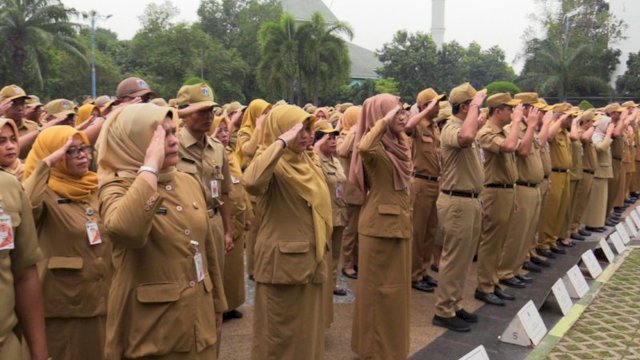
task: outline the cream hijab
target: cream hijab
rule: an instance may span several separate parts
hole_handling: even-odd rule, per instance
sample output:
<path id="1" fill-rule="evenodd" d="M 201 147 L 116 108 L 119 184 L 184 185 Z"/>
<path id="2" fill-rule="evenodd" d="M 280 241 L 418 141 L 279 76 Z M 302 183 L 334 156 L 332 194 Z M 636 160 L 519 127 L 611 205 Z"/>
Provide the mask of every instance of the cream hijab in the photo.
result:
<path id="1" fill-rule="evenodd" d="M 306 151 L 299 154 L 286 148 L 284 153 L 276 165 L 275 172 L 284 180 L 288 187 L 292 188 L 300 196 L 311 205 L 312 210 L 316 248 L 316 261 L 321 262 L 324 256 L 327 241 L 332 229 L 332 218 L 331 197 L 322 171 Z M 258 135 L 260 140 L 259 147 L 256 156 L 263 151 L 281 135 L 295 125 L 314 117 L 297 106 L 289 105 L 282 105 L 272 109 L 264 121 L 261 131 Z"/>
<path id="2" fill-rule="evenodd" d="M 96 145 L 97 150 L 98 174 L 100 186 L 116 177 L 136 178 L 138 169 L 143 165 L 147 148 L 158 125 L 162 124 L 166 117 L 174 119 L 174 109 L 167 107 L 161 107 L 150 103 L 146 104 L 133 104 L 117 110 L 110 114 L 103 126 Z M 172 180 L 176 172 L 175 167 L 159 170 L 159 182 L 167 182 Z"/>

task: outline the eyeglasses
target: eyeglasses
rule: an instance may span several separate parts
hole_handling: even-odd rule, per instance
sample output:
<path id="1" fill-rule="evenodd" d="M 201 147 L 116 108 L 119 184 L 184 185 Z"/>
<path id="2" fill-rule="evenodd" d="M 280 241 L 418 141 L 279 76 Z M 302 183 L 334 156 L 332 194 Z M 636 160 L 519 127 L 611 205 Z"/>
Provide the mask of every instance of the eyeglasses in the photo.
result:
<path id="1" fill-rule="evenodd" d="M 73 158 L 80 158 L 82 154 L 86 156 L 88 154 L 89 148 L 85 146 L 79 146 L 81 147 L 74 148 L 70 148 L 66 151 L 66 155 Z"/>

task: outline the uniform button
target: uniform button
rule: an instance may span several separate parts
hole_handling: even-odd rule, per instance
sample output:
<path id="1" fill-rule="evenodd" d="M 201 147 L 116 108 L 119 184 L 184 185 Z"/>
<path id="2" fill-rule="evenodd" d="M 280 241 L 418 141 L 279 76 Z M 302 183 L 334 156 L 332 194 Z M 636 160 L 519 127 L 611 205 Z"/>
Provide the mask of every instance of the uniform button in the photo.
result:
<path id="1" fill-rule="evenodd" d="M 169 184 L 165 186 L 165 189 L 168 191 L 172 191 L 173 189 L 172 185 Z"/>
<path id="2" fill-rule="evenodd" d="M 195 281 L 193 281 L 193 280 L 189 282 L 189 287 L 191 287 L 191 288 L 195 287 L 196 284 Z"/>
<path id="3" fill-rule="evenodd" d="M 179 213 L 180 212 L 183 210 L 183 207 L 179 205 L 177 207 L 176 205 L 176 209 Z"/>
<path id="4" fill-rule="evenodd" d="M 189 229 L 185 229 L 184 232 L 185 235 L 189 236 L 191 232 L 190 231 Z"/>

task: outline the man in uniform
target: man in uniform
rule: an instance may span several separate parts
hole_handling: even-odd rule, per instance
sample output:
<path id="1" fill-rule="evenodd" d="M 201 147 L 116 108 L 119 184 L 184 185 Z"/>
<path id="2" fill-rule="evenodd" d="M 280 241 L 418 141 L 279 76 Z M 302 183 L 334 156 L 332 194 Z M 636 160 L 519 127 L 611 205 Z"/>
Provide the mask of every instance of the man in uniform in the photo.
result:
<path id="1" fill-rule="evenodd" d="M 43 105 L 40 101 L 38 97 L 34 95 L 29 95 L 25 103 L 25 119 L 35 122 L 40 126 L 41 116 L 43 112 Z"/>
<path id="2" fill-rule="evenodd" d="M 479 124 L 478 119 L 480 106 L 486 95 L 484 91 L 477 92 L 468 82 L 452 89 L 449 98 L 453 115 L 444 127 L 441 136 L 441 192 L 436 203 L 439 220 L 442 224 L 443 236 L 443 251 L 439 269 L 440 281 L 436 293 L 436 306 L 433 324 L 455 331 L 465 332 L 470 330 L 469 323 L 477 323 L 477 316 L 464 310 L 461 305 L 468 269 L 474 255 L 481 229 L 481 208 L 479 197 L 483 182 L 483 169 L 475 142 Z"/>
<path id="3" fill-rule="evenodd" d="M 17 85 L 8 85 L 0 90 L 0 102 L 9 102 L 12 104 L 5 110 L 4 117 L 12 119 L 15 123 L 18 129 L 20 137 L 19 141 L 20 147 L 20 151 L 19 158 L 24 159 L 30 150 L 39 132 L 37 123 L 24 118 L 25 112 L 25 103 L 28 97 L 25 91 Z"/>
<path id="4" fill-rule="evenodd" d="M 621 117 L 623 110 L 618 103 L 613 103 L 606 106 L 604 110 L 605 114 L 610 117 L 612 122 L 615 126 L 612 136 L 613 140 L 611 147 L 613 177 L 609 181 L 607 208 L 607 216 L 612 216 L 607 225 L 613 225 L 617 224 L 620 215 L 624 211 L 623 207 L 623 201 L 619 201 L 619 194 L 625 180 L 626 173 L 623 167 L 622 162 L 624 154 L 624 135 L 625 125 Z M 620 197 L 625 197 L 622 194 Z"/>
<path id="5" fill-rule="evenodd" d="M 17 179 L 12 175 L 0 170 L 0 331 L 0 359 L 17 360 L 23 358 L 21 354 L 21 343 L 16 333 L 16 329 L 19 325 L 28 346 L 29 353 L 31 360 L 47 360 L 48 354 L 45 333 L 43 300 L 41 286 L 36 267 L 37 262 L 43 258 L 38 246 L 37 235 L 30 203 Z"/>
<path id="6" fill-rule="evenodd" d="M 514 297 L 496 286 L 498 279 L 497 272 L 502 250 L 505 245 L 505 241 L 511 242 L 515 239 L 507 239 L 508 226 L 514 209 L 515 197 L 515 183 L 517 179 L 517 171 L 514 154 L 521 144 L 516 130 L 507 134 L 503 128 L 510 123 L 518 130 L 523 116 L 523 108 L 519 100 L 514 100 L 509 93 L 497 93 L 487 99 L 489 110 L 487 123 L 478 131 L 477 139 L 483 155 L 482 159 L 484 163 L 484 188 L 481 193 L 480 200 L 482 207 L 482 231 L 479 242 L 478 251 L 477 272 L 478 284 L 475 294 L 475 298 L 491 305 L 505 306 L 504 300 L 514 300 Z"/>
<path id="7" fill-rule="evenodd" d="M 405 131 L 412 139 L 412 157 L 414 169 L 411 193 L 413 212 L 412 271 L 412 288 L 426 292 L 432 292 L 437 283 L 427 272 L 431 263 L 432 253 L 438 226 L 436 203 L 439 193 L 440 160 L 439 156 L 440 138 L 440 131 L 433 120 L 438 115 L 439 109 L 438 102 L 445 95 L 438 95 L 431 87 L 418 93 L 416 104 L 419 112 L 410 119 L 405 127 Z"/>
<path id="8" fill-rule="evenodd" d="M 588 236 L 592 233 L 581 229 L 583 215 L 588 205 L 589 201 L 597 157 L 595 148 L 592 142 L 592 137 L 595 129 L 593 126 L 595 110 L 589 109 L 580 116 L 578 122 L 580 126 L 579 134 L 582 145 L 582 154 L 580 154 L 582 159 L 582 177 L 577 190 L 575 204 L 573 208 L 573 215 L 571 227 L 571 239 L 584 240 L 584 236 Z"/>
<path id="9" fill-rule="evenodd" d="M 569 197 L 568 210 L 558 239 L 556 245 L 562 247 L 573 247 L 572 237 L 577 240 L 585 240 L 580 234 L 572 234 L 571 227 L 577 201 L 577 192 L 583 178 L 583 161 L 582 159 L 583 147 L 581 139 L 581 124 L 579 116 L 581 113 L 578 108 L 572 108 L 569 112 L 572 122 L 570 130 L 570 150 L 572 162 L 572 166 L 569 170 L 570 185 L 569 186 Z"/>
<path id="10" fill-rule="evenodd" d="M 207 203 L 210 222 L 217 248 L 218 259 L 222 271 L 224 262 L 224 253 L 233 249 L 233 242 L 230 203 L 228 197 L 231 186 L 231 179 L 228 162 L 224 146 L 220 141 L 208 136 L 213 120 L 213 108 L 219 106 L 214 101 L 213 92 L 210 87 L 203 83 L 192 85 L 185 85 L 179 90 L 177 98 L 179 116 L 184 122 L 185 126 L 178 131 L 178 137 L 180 141 L 180 160 L 177 165 L 178 170 L 192 175 L 201 185 Z"/>
<path id="11" fill-rule="evenodd" d="M 549 258 L 555 258 L 557 254 L 566 254 L 566 250 L 558 248 L 556 242 L 559 237 L 564 226 L 569 208 L 570 195 L 569 170 L 572 166 L 570 147 L 571 141 L 568 130 L 571 126 L 572 120 L 568 112 L 571 107 L 568 103 L 555 104 L 552 111 L 559 117 L 549 128 L 550 152 L 552 171 L 550 178 L 551 186 L 546 204 L 542 211 L 542 220 L 540 228 L 537 249 L 537 254 Z"/>
<path id="12" fill-rule="evenodd" d="M 116 91 L 117 103 L 118 104 L 140 103 L 138 102 L 147 103 L 153 97 L 155 97 L 155 94 L 150 88 L 148 84 L 142 79 L 135 77 L 130 77 L 123 80 L 118 84 Z"/>
<path id="13" fill-rule="evenodd" d="M 50 123 L 55 123 L 59 125 L 75 126 L 75 118 L 76 114 L 75 105 L 72 101 L 65 99 L 56 99 L 49 102 L 45 105 L 43 109 L 46 114 L 45 120 L 47 124 Z"/>

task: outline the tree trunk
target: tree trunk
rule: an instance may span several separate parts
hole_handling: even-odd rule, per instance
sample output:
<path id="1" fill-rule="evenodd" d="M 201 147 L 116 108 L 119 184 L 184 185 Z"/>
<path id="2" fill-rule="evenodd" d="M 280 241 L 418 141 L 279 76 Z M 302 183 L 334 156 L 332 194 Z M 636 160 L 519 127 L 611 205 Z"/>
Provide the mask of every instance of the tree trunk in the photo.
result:
<path id="1" fill-rule="evenodd" d="M 23 48 L 18 47 L 14 49 L 12 54 L 12 58 L 15 80 L 16 84 L 19 86 L 23 86 L 23 76 L 25 60 L 25 52 Z"/>

